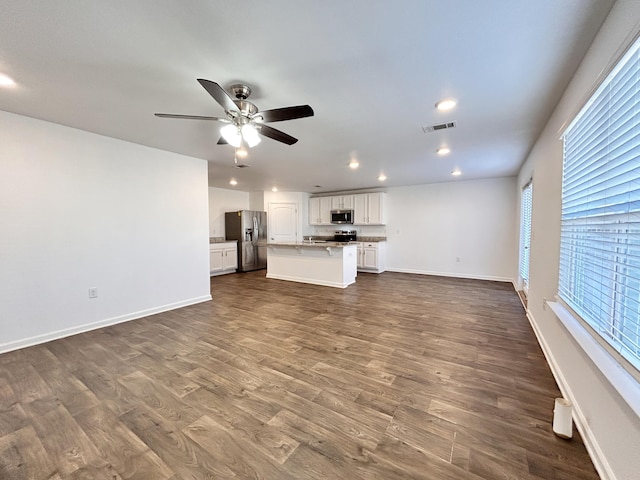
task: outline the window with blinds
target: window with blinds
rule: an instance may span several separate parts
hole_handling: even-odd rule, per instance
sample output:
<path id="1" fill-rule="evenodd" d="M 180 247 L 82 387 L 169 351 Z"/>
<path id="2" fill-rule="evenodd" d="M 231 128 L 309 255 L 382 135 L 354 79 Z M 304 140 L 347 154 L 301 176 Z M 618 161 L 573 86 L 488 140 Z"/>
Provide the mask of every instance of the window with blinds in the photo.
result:
<path id="1" fill-rule="evenodd" d="M 636 368 L 640 370 L 640 42 L 636 41 L 610 74 L 564 133 L 564 164 L 563 168 L 559 297 L 606 341 Z"/>
<path id="2" fill-rule="evenodd" d="M 523 290 L 528 293 L 530 254 L 531 226 L 532 196 L 532 183 L 530 182 L 522 189 L 521 202 L 520 231 L 520 251 L 519 272 Z"/>

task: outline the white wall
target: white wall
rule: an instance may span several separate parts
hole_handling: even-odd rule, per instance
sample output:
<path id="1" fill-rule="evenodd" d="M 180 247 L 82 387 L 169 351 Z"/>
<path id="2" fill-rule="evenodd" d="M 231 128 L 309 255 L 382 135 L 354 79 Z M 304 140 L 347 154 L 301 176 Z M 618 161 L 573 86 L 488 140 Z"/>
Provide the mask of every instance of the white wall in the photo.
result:
<path id="1" fill-rule="evenodd" d="M 359 238 L 365 236 L 381 237 L 387 237 L 387 229 L 386 225 L 339 225 L 314 226 L 312 232 L 308 235 L 321 236 L 333 236 L 337 230 L 355 230 Z"/>
<path id="2" fill-rule="evenodd" d="M 621 398 L 577 344 L 549 308 L 542 307 L 544 299 L 553 299 L 557 291 L 561 203 L 562 147 L 558 132 L 573 118 L 603 75 L 639 30 L 640 4 L 637 0 L 618 0 L 608 17 L 519 174 L 517 191 L 533 176 L 533 195 L 531 261 L 529 289 L 529 316 L 561 388 L 574 404 L 574 415 L 603 479 L 640 479 L 640 420 Z"/>
<path id="3" fill-rule="evenodd" d="M 250 194 L 247 192 L 211 187 L 209 189 L 209 231 L 210 237 L 225 237 L 225 212 L 251 209 L 250 204 Z"/>
<path id="4" fill-rule="evenodd" d="M 264 191 L 255 191 L 250 193 L 250 210 L 259 211 L 266 211 L 265 208 L 264 195 Z"/>
<path id="5" fill-rule="evenodd" d="M 515 243 L 515 222 L 517 199 L 515 192 L 515 177 L 467 181 L 458 181 L 425 185 L 391 188 L 387 189 L 387 269 L 394 271 L 507 281 L 512 281 L 516 254 Z"/>
<path id="6" fill-rule="evenodd" d="M 205 161 L 149 148 L 26 117 L 0 111 L 0 217 L 2 221 L 0 240 L 0 352 L 90 329 L 209 299 L 207 165 Z M 98 299 L 88 299 L 88 287 L 98 287 Z"/>
<path id="7" fill-rule="evenodd" d="M 224 226 L 224 212 L 245 209 L 269 212 L 269 203 L 295 203 L 298 211 L 297 231 L 298 239 L 302 240 L 302 235 L 310 235 L 314 233 L 313 227 L 308 225 L 308 194 L 303 192 L 275 192 L 265 191 L 245 192 L 228 189 L 209 187 L 209 207 L 210 237 L 224 237 L 225 233 Z"/>
<path id="8" fill-rule="evenodd" d="M 356 229 L 358 236 L 381 236 L 387 238 L 386 259 L 387 270 L 400 272 L 504 281 L 515 281 L 513 273 L 516 263 L 516 210 L 518 202 L 515 177 L 506 177 L 481 180 L 449 182 L 414 186 L 386 188 L 386 199 L 385 203 L 387 224 L 382 226 L 315 226 L 308 234 L 322 236 L 333 235 L 335 230 Z"/>

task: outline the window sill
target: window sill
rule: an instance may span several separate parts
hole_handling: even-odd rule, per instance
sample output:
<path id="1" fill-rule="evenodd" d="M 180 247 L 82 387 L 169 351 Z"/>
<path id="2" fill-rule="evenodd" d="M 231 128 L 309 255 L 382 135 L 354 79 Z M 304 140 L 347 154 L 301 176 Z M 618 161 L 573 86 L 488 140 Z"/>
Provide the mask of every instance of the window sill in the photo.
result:
<path id="1" fill-rule="evenodd" d="M 550 308 L 584 351 L 590 358 L 605 377 L 635 413 L 640 417 L 640 383 L 604 348 L 593 337 L 573 314 L 558 302 L 547 302 Z"/>

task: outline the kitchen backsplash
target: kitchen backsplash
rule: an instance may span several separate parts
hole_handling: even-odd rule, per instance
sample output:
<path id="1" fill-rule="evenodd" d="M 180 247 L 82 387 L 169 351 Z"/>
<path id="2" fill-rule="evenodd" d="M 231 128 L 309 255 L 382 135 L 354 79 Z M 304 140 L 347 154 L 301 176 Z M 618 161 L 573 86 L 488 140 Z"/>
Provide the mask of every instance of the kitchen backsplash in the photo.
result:
<path id="1" fill-rule="evenodd" d="M 356 230 L 358 237 L 386 237 L 387 233 L 386 226 L 382 225 L 378 226 L 344 225 L 330 225 L 326 226 L 318 226 L 314 227 L 314 235 L 319 236 L 333 236 L 335 231 L 340 230 Z"/>

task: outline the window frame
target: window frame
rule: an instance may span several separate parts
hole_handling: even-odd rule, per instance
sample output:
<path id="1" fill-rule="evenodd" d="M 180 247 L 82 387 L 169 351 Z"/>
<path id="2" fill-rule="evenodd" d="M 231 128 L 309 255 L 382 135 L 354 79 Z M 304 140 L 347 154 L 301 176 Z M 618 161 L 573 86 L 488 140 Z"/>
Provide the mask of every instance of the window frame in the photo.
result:
<path id="1" fill-rule="evenodd" d="M 520 202 L 520 230 L 519 253 L 518 278 L 519 286 L 526 296 L 528 296 L 528 292 L 530 273 L 532 226 L 533 198 L 533 179 L 529 179 L 521 189 Z M 526 263 L 526 270 L 527 272 L 526 279 L 523 275 L 524 263 Z M 529 200 L 525 203 L 526 197 L 528 191 Z M 524 211 L 528 203 L 528 212 Z"/>
<path id="2" fill-rule="evenodd" d="M 555 302 L 547 302 L 552 310 L 578 343 L 635 412 L 640 416 L 640 368 L 637 363 L 640 352 L 635 354 L 635 365 L 619 352 L 616 347 L 615 342 L 611 343 L 586 320 L 573 309 L 570 304 L 563 299 L 561 293 L 562 285 L 563 255 L 563 238 L 560 242 L 559 284 Z M 635 96 L 639 95 L 640 89 L 640 37 L 636 36 L 629 44 L 626 50 L 613 65 L 597 87 L 592 91 L 588 100 L 563 132 L 561 137 L 564 141 L 566 135 L 581 119 L 583 115 L 591 113 L 589 109 L 594 105 L 598 105 L 599 95 L 611 85 L 616 84 L 610 80 L 623 70 L 630 58 L 636 55 L 632 61 L 637 65 L 635 83 Z M 566 159 L 563 153 L 563 181 L 562 208 L 565 209 L 565 187 Z M 640 109 L 635 109 L 630 115 L 631 120 L 640 115 Z M 616 276 L 619 272 L 616 267 L 609 270 Z M 640 326 L 640 318 L 633 324 L 636 329 Z M 607 227 L 602 230 L 613 232 L 614 227 Z M 634 274 L 630 278 L 640 280 Z M 613 294 L 617 293 L 615 289 L 609 289 Z M 629 98 L 633 99 L 634 95 L 629 93 Z M 618 305 L 614 298 L 612 305 Z M 617 259 L 608 263 L 616 264 Z M 578 277 L 575 281 L 584 281 Z M 640 107 L 640 100 L 635 104 Z M 614 252 L 614 257 L 621 252 Z M 630 242 L 632 247 L 637 244 Z"/>

